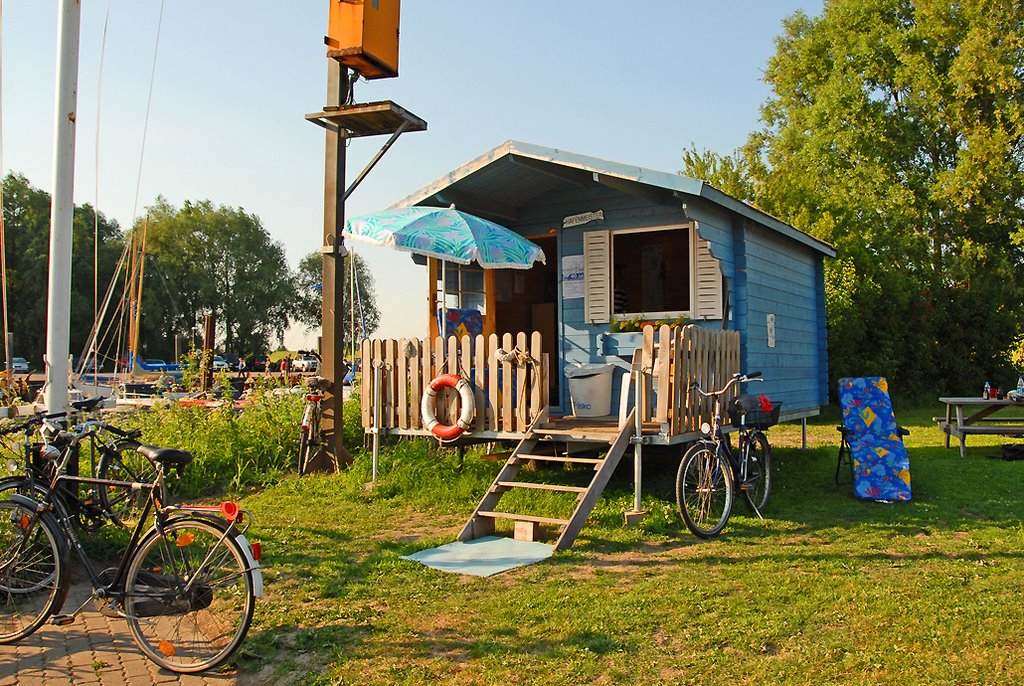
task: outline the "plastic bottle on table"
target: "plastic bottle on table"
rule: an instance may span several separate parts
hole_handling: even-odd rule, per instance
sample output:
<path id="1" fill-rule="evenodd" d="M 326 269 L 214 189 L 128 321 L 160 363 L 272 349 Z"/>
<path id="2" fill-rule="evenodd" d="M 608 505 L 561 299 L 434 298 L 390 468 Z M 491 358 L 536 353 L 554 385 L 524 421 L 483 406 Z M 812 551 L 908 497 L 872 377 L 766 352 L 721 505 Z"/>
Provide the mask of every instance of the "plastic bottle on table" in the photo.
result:
<path id="1" fill-rule="evenodd" d="M 991 387 L 990 382 L 986 379 L 984 386 L 982 397 L 984 399 L 990 399 L 991 395 Z"/>
<path id="2" fill-rule="evenodd" d="M 1024 399 L 1024 374 L 1018 377 L 1016 389 L 1018 399 Z"/>

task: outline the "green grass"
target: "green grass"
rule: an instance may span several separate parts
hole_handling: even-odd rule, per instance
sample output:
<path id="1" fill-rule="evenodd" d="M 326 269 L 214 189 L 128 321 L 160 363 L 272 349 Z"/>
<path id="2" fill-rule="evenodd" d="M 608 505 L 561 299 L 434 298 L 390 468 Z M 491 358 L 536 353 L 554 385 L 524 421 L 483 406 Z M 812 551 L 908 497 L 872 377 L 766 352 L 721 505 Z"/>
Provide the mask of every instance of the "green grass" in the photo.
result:
<path id="1" fill-rule="evenodd" d="M 1024 584 L 1022 464 L 986 459 L 1001 439 L 970 438 L 967 460 L 942 445 L 942 436 L 930 421 L 937 407 L 902 410 L 897 402 L 898 419 L 908 427 L 914 502 L 888 505 L 854 500 L 846 473 L 843 487 L 834 484 L 838 418 L 826 415 L 808 427 L 810 449 L 801 450 L 798 425 L 774 427 L 769 435 L 776 448 L 775 488 L 762 523 L 738 506 L 722 538 L 703 543 L 687 532 L 675 510 L 673 488 L 678 455 L 646 453 L 644 507 L 651 512 L 639 527 L 623 527 L 622 512 L 632 507 L 631 461 L 628 455 L 573 548 L 544 562 L 484 579 L 444 574 L 399 557 L 453 540 L 500 465 L 469 453 L 461 466 L 454 452 L 430 450 L 421 442 L 401 442 L 382 451 L 380 480 L 369 489 L 369 453 L 356 449 L 356 463 L 342 476 L 285 479 L 243 501 L 257 518 L 251 538 L 263 541 L 267 593 L 239 660 L 242 671 L 258 682 L 309 684 L 595 684 L 1018 683 L 1024 681 L 1021 588 Z"/>

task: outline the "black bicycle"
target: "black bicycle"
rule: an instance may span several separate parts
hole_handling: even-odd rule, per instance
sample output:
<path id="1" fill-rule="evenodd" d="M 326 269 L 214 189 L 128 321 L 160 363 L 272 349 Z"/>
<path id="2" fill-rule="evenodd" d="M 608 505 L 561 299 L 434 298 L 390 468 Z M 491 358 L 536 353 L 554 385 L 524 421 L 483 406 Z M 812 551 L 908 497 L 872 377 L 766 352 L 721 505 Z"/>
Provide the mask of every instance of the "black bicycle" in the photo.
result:
<path id="1" fill-rule="evenodd" d="M 179 673 L 203 672 L 226 661 L 242 643 L 251 624 L 255 601 L 263 592 L 259 544 L 250 545 L 244 534 L 253 518 L 231 501 L 218 506 L 166 505 L 165 475 L 170 469 L 181 471 L 193 457 L 186 451 L 139 444 L 136 451 L 152 463 L 156 474 L 152 481 L 134 482 L 67 475 L 66 467 L 79 443 L 93 433 L 110 428 L 93 419 L 68 432 L 50 418 L 43 417 L 44 456 L 55 461 L 53 478 L 37 499 L 18 492 L 0 503 L 0 644 L 13 643 L 32 634 L 48 619 L 55 625 L 71 624 L 91 601 L 104 615 L 125 617 L 139 650 L 160 666 Z M 59 493 L 61 486 L 68 482 L 145 493 L 143 510 L 117 566 L 98 570 L 76 534 L 74 520 Z M 71 613 L 61 614 L 70 586 L 70 551 L 74 549 L 91 582 L 93 596 Z M 152 513 L 153 525 L 145 527 Z"/>
<path id="2" fill-rule="evenodd" d="M 677 474 L 676 485 L 677 507 L 688 529 L 700 538 L 712 538 L 723 531 L 731 515 L 736 490 L 742 493 L 749 508 L 760 518 L 771 491 L 771 447 L 763 431 L 777 422 L 781 403 L 767 403 L 767 399 L 749 395 L 740 395 L 729 402 L 729 413 L 732 424 L 738 429 L 738 445 L 735 453 L 723 428 L 722 399 L 733 386 L 751 381 L 762 381 L 760 371 L 744 375 L 738 373 L 719 391 L 705 392 L 695 383 L 693 387 L 701 395 L 714 398 L 714 409 L 711 425 L 705 422 L 701 428 L 705 437 L 692 445 L 684 455 Z"/>
<path id="3" fill-rule="evenodd" d="M 100 428 L 88 434 L 87 474 L 104 480 L 137 481 L 153 481 L 156 467 L 137 452 L 141 430 L 135 429 L 124 431 L 113 425 L 101 423 Z M 85 530 L 95 530 L 109 521 L 128 527 L 134 523 L 142 507 L 143 494 L 139 493 L 94 486 L 82 494 L 79 483 L 65 482 L 57 493 L 76 523 Z M 16 492 L 32 496 L 33 490 L 45 489 L 55 476 L 53 469 L 56 461 L 43 453 L 54 448 L 36 434 L 43 426 L 43 414 L 37 414 L 20 423 L 0 431 L 0 437 L 22 433 L 22 440 L 8 450 L 20 455 L 25 466 L 19 471 L 12 461 L 8 466 L 13 475 L 0 479 L 0 500 Z M 81 445 L 76 445 L 66 467 L 70 476 L 77 476 L 81 467 L 80 461 L 83 456 Z M 87 404 L 73 403 L 73 410 L 86 411 L 93 408 Z M 55 419 L 64 415 L 58 415 L 50 418 Z"/>

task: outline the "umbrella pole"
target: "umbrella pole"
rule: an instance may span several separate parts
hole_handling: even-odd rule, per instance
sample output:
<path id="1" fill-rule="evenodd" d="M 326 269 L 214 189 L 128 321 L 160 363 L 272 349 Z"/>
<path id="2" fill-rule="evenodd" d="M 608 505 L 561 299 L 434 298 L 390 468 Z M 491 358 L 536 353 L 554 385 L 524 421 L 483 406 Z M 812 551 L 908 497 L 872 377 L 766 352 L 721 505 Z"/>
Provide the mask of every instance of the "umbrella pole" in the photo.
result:
<path id="1" fill-rule="evenodd" d="M 442 339 L 446 339 L 447 320 L 446 291 L 447 282 L 446 277 L 446 261 L 442 259 L 441 262 L 441 279 L 442 283 L 441 296 L 441 306 L 442 318 L 440 324 L 440 334 Z"/>

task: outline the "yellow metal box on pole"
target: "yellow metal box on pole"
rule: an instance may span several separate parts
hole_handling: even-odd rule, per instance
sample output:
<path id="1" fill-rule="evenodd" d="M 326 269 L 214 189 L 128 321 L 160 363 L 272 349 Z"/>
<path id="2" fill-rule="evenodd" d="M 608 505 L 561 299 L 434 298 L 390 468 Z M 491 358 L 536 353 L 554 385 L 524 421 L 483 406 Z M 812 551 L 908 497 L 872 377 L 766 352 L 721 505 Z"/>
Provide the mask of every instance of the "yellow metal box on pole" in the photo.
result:
<path id="1" fill-rule="evenodd" d="M 396 77 L 398 72 L 400 0 L 330 0 L 330 8 L 328 34 L 325 38 L 328 58 L 333 58 L 368 79 Z"/>

